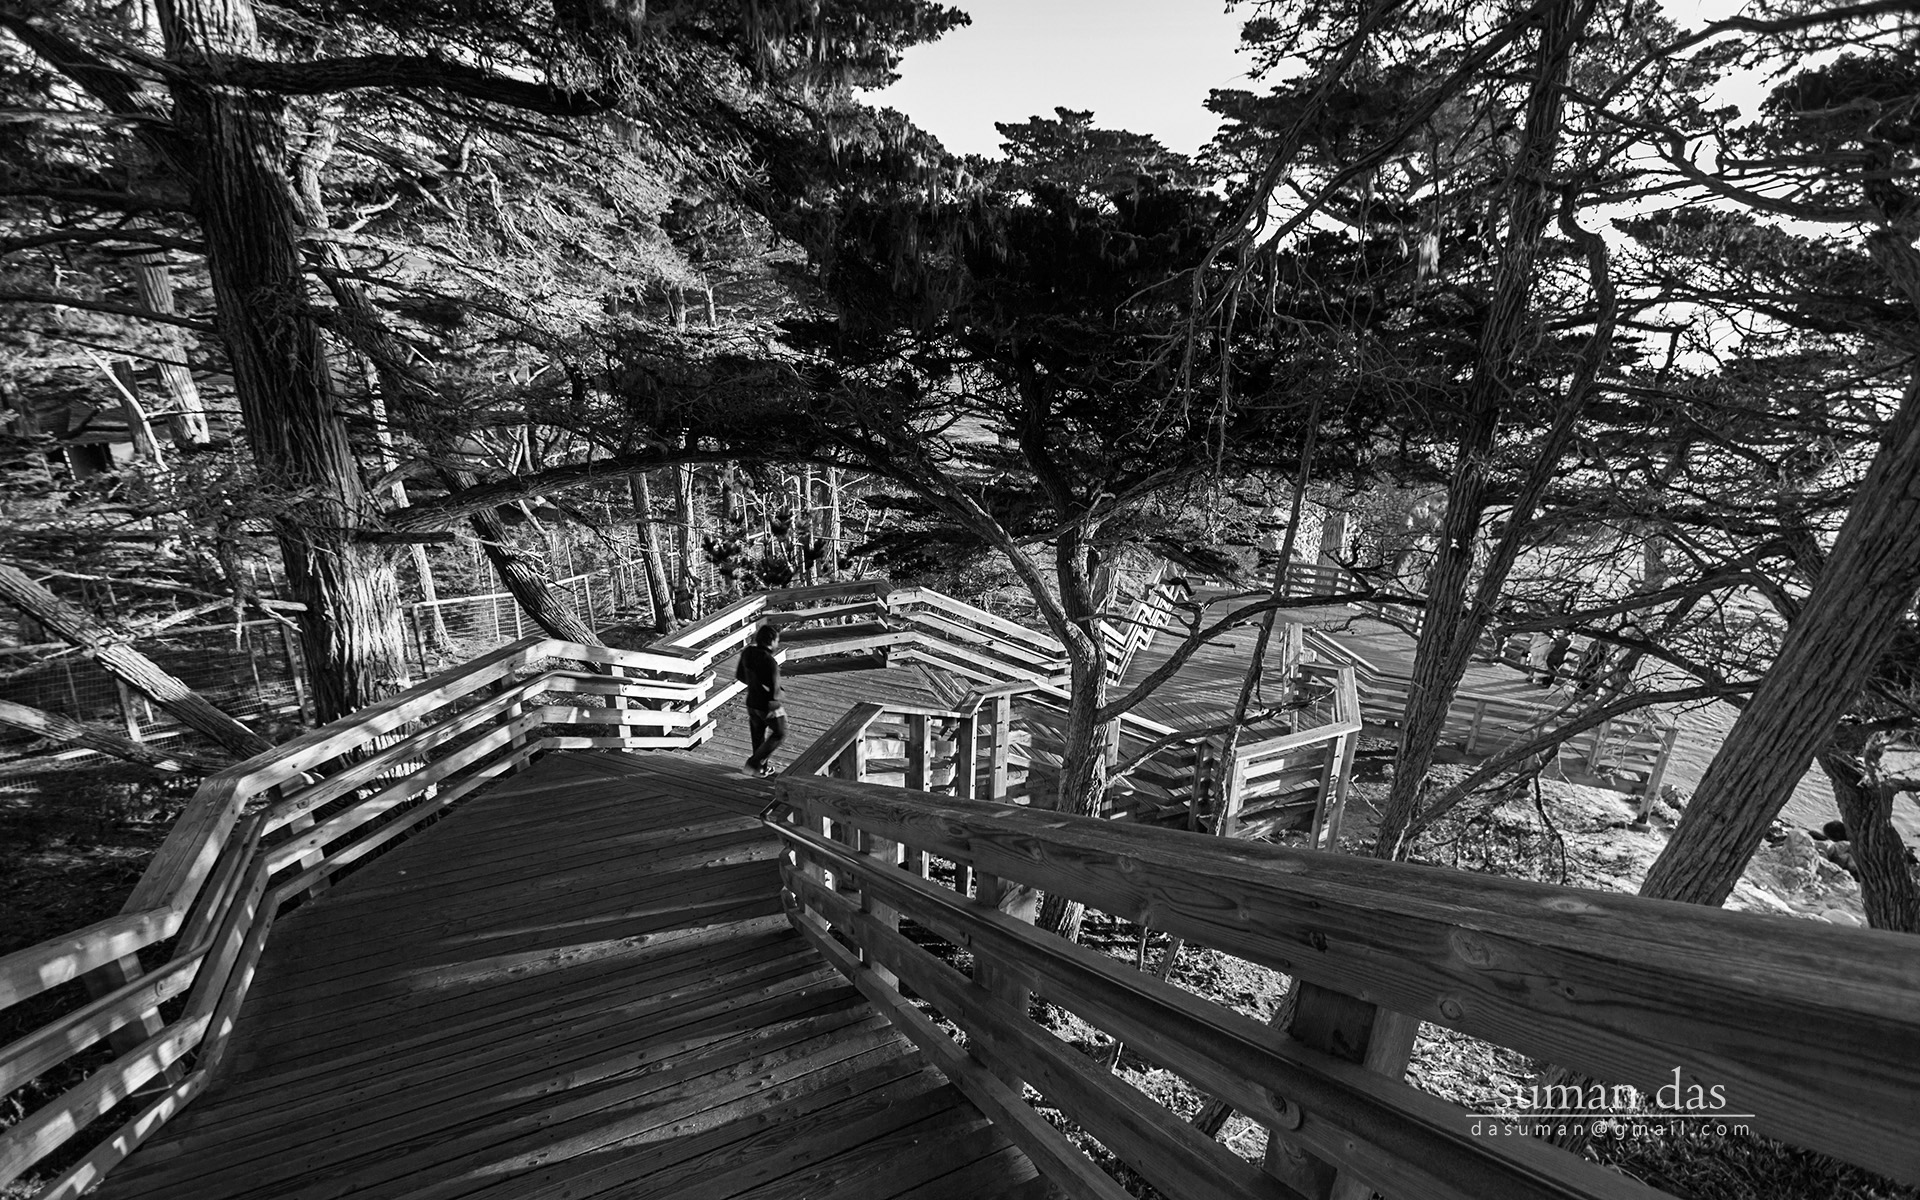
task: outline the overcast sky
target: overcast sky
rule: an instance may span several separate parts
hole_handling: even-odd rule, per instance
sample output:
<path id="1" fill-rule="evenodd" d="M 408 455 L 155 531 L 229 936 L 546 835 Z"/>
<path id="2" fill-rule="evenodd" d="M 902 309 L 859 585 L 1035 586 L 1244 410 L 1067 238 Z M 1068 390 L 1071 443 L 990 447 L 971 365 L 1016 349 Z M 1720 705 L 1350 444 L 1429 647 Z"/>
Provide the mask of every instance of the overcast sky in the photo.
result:
<path id="1" fill-rule="evenodd" d="M 1167 148 L 1191 154 L 1212 137 L 1216 120 L 1202 105 L 1211 88 L 1248 86 L 1246 56 L 1236 54 L 1240 24 L 1254 9 L 1244 4 L 1239 15 L 1226 13 L 1224 0 L 948 0 L 969 13 L 973 24 L 906 53 L 896 85 L 867 95 L 869 101 L 903 111 L 955 153 L 999 154 L 994 122 L 1023 122 L 1031 115 L 1051 115 L 1055 106 L 1092 110 L 1100 127 L 1154 134 Z M 1743 0 L 1656 0 L 1685 29 L 1740 8 Z M 1732 87 L 1726 98 L 1745 103 L 1758 97 L 1756 84 Z"/>
<path id="2" fill-rule="evenodd" d="M 1032 115 L 1051 115 L 1056 106 L 1093 111 L 1098 125 L 1154 135 L 1170 149 L 1192 153 L 1212 137 L 1216 120 L 1202 105 L 1212 87 L 1246 87 L 1246 58 L 1235 54 L 1242 17 L 1226 14 L 1223 0 L 951 0 L 971 15 L 972 24 L 905 55 L 899 84 L 867 96 L 868 101 L 901 110 L 955 153 L 999 154 L 994 122 L 1022 123 Z"/>

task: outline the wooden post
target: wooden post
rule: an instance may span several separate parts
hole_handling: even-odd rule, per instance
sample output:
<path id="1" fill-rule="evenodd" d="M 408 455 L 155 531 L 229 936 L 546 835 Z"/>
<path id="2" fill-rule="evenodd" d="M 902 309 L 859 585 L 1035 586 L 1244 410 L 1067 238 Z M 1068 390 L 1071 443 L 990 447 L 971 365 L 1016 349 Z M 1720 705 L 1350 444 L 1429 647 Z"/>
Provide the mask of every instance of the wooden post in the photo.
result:
<path id="1" fill-rule="evenodd" d="M 500 718 L 503 723 L 509 724 L 520 719 L 525 713 L 525 702 L 515 702 L 509 706 Z M 518 686 L 518 681 L 509 675 L 493 684 L 493 690 L 496 695 L 505 693 Z M 509 752 L 515 752 L 526 746 L 527 736 L 524 732 L 511 736 L 509 743 Z M 530 765 L 523 759 L 516 763 L 509 773 L 516 773 Z"/>
<path id="2" fill-rule="evenodd" d="M 286 827 L 289 833 L 296 836 L 315 825 L 312 813 L 304 813 L 290 820 Z M 300 871 L 305 871 L 319 864 L 324 858 L 323 848 L 317 847 L 301 855 L 298 861 Z M 310 900 L 318 897 L 329 887 L 330 881 L 324 874 L 303 892 L 304 896 Z M 287 785 L 276 785 L 270 792 L 274 805 L 280 803 L 287 795 Z"/>
<path id="3" fill-rule="evenodd" d="M 892 840 L 873 836 L 862 830 L 852 830 L 860 844 L 859 851 L 889 868 L 899 864 L 904 846 Z M 873 898 L 866 889 L 862 889 L 860 909 L 890 930 L 899 929 L 899 913 L 897 909 Z M 889 988 L 897 988 L 898 974 L 871 958 L 863 949 L 861 955 L 878 979 Z"/>
<path id="4" fill-rule="evenodd" d="M 1220 777 L 1222 781 L 1220 811 L 1215 834 L 1221 837 L 1232 837 L 1237 829 L 1239 812 L 1244 799 L 1246 785 L 1244 760 L 1237 752 L 1232 762 L 1221 764 Z"/>
<path id="5" fill-rule="evenodd" d="M 932 758 L 932 723 L 924 714 L 911 714 L 908 719 L 907 767 L 905 783 L 906 789 L 925 792 L 929 790 Z M 929 876 L 929 854 L 925 851 L 906 848 L 904 862 L 908 870 L 924 879 Z"/>
<path id="6" fill-rule="evenodd" d="M 1308 831 L 1310 848 L 1318 848 L 1331 805 L 1331 797 L 1339 769 L 1341 748 L 1344 741 L 1344 737 L 1322 744 L 1326 762 L 1316 794 L 1314 810 Z"/>
<path id="7" fill-rule="evenodd" d="M 1673 747 L 1677 738 L 1678 724 L 1668 727 L 1645 786 L 1645 795 L 1649 803 L 1660 798 L 1660 789 L 1667 771 Z"/>
<path id="8" fill-rule="evenodd" d="M 1478 744 L 1488 704 L 1483 700 L 1476 702 L 1472 719 L 1464 750 L 1469 756 L 1477 753 Z"/>
<path id="9" fill-rule="evenodd" d="M 977 716 L 970 715 L 961 718 L 956 722 L 953 794 L 956 800 L 971 801 L 977 797 L 978 737 L 979 724 Z"/>
<path id="10" fill-rule="evenodd" d="M 927 717 L 921 714 L 912 714 L 908 716 L 907 765 L 905 776 L 905 787 L 910 790 L 925 791 L 929 789 L 932 733 L 931 725 Z"/>
<path id="11" fill-rule="evenodd" d="M 1420 1023 L 1415 1017 L 1379 1008 L 1351 996 L 1297 979 L 1287 1034 L 1295 1041 L 1335 1055 L 1395 1081 L 1402 1080 Z M 1270 1129 L 1264 1169 L 1310 1200 L 1369 1200 L 1371 1188 L 1288 1140 L 1288 1129 Z"/>
<path id="12" fill-rule="evenodd" d="M 130 954 L 80 976 L 88 996 L 96 998 L 107 995 L 140 977 L 145 972 L 137 954 Z M 146 1010 L 107 1036 L 108 1045 L 118 1054 L 125 1054 L 137 1049 L 165 1028 L 166 1023 L 156 1007 Z M 146 1096 L 162 1092 L 178 1083 L 185 1076 L 184 1064 L 176 1062 L 136 1090 L 135 1095 Z"/>
<path id="13" fill-rule="evenodd" d="M 1338 754 L 1338 764 L 1334 779 L 1334 795 L 1330 806 L 1326 830 L 1325 849 L 1337 853 L 1359 733 L 1349 733 L 1341 736 Z"/>
<path id="14" fill-rule="evenodd" d="M 793 806 L 794 818 L 799 827 L 810 833 L 826 836 L 830 834 L 830 822 L 825 819 L 813 803 L 804 800 L 799 806 Z M 829 890 L 825 870 L 806 847 L 794 847 L 798 871 L 823 890 Z M 830 924 L 827 915 L 809 906 L 806 911 L 823 924 Z"/>
<path id="15" fill-rule="evenodd" d="M 991 958 L 976 952 L 973 961 L 972 985 L 986 994 L 990 1003 L 1003 1010 L 1010 1019 L 1026 1021 L 1031 997 L 1027 989 L 996 965 Z M 983 908 L 996 909 L 1031 925 L 1037 915 L 1040 899 L 1039 891 L 984 872 L 977 875 L 978 889 L 974 902 Z M 970 1044 L 971 1054 L 1018 1094 L 1024 1080 L 1013 1066 L 997 1058 L 977 1041 Z"/>
<path id="16" fill-rule="evenodd" d="M 136 742 L 144 741 L 135 712 L 135 699 L 131 689 L 122 681 L 116 678 L 114 681 L 118 700 L 118 707 L 125 728 L 129 738 Z"/>
<path id="17" fill-rule="evenodd" d="M 1606 739 L 1610 731 L 1612 720 L 1605 720 L 1593 731 L 1592 742 L 1586 764 L 1589 774 L 1597 774 Z"/>
<path id="18" fill-rule="evenodd" d="M 830 773 L 833 777 L 853 782 L 864 782 L 867 771 L 867 747 L 865 734 L 850 743 L 833 762 L 830 767 Z"/>
<path id="19" fill-rule="evenodd" d="M 1009 769 L 1012 731 L 1011 722 L 1012 698 L 1007 695 L 998 695 L 992 699 L 992 729 L 989 756 L 988 801 L 1004 803 L 1009 789 Z"/>

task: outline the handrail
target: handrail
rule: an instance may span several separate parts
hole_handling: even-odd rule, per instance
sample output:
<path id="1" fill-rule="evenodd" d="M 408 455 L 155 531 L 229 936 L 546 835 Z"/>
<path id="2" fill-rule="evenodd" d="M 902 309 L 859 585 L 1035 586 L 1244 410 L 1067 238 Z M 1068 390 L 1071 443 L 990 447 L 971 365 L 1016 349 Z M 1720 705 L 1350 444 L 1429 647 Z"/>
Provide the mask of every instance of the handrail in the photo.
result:
<path id="1" fill-rule="evenodd" d="M 1593 772 L 1626 770 L 1643 773 L 1640 783 L 1629 790 L 1656 795 L 1679 731 L 1676 723 L 1647 714 L 1616 717 L 1582 736 L 1587 768 Z M 1469 756 L 1491 753 L 1493 739 L 1511 745 L 1546 729 L 1555 712 L 1508 696 L 1460 689 L 1451 696 L 1444 734 Z M 1303 642 L 1318 659 L 1353 667 L 1370 724 L 1391 729 L 1399 724 L 1411 686 L 1411 677 L 1388 671 L 1324 631 L 1308 629 Z M 1510 726 L 1504 731 L 1488 728 L 1488 717 Z"/>
<path id="2" fill-rule="evenodd" d="M 1269 1127 L 1274 1138 L 1389 1196 L 1645 1197 L 1661 1194 L 1529 1137 L 1474 1137 L 1473 1114 L 1384 1075 L 1339 1058 L 1296 1027 L 1295 1041 L 1098 953 L 1040 933 L 995 909 L 1008 883 L 1043 889 L 1297 977 L 1368 1009 L 1373 1003 L 1654 1095 L 1680 1081 L 1682 1094 L 1725 1097 L 1695 1108 L 1910 1182 L 1920 1180 L 1920 1145 L 1911 1138 L 1912 1081 L 1920 1061 L 1920 943 L 1895 935 L 1369 859 L 1294 850 L 824 779 L 784 777 L 777 785 L 789 915 L 800 930 L 991 1114 L 1024 1081 L 1166 1194 L 1199 1197 L 1273 1194 L 1272 1180 L 1027 1020 L 1028 988 Z M 973 900 L 922 875 L 887 869 L 904 849 L 966 866 L 982 882 Z M 902 916 L 972 954 L 974 980 L 895 931 Z M 972 1056 L 914 1017 L 895 979 L 926 998 L 968 1035 Z M 1044 1168 L 1064 1157 L 1045 1130 L 1013 1122 L 1005 1130 Z M 1070 1196 L 1111 1196 L 1096 1180 L 1049 1171 Z"/>
<path id="3" fill-rule="evenodd" d="M 711 724 L 695 718 L 716 704 L 711 671 L 674 656 L 531 637 L 483 655 L 359 712 L 211 776 L 197 790 L 117 917 L 0 958 L 0 1008 L 90 974 L 101 995 L 0 1050 L 0 1095 L 106 1039 L 120 1053 L 0 1135 L 0 1184 L 16 1178 L 139 1088 L 159 1080 L 162 1091 L 129 1123 L 55 1181 L 43 1195 L 62 1198 L 83 1191 L 204 1085 L 226 1044 L 256 958 L 280 909 L 324 888 L 333 873 L 381 849 L 544 749 L 581 743 L 689 746 L 709 735 Z M 541 726 L 558 721 L 626 727 L 619 738 L 539 736 Z M 178 942 L 161 965 L 147 970 L 137 953 L 178 935 Z M 158 1006 L 190 987 L 187 1010 L 169 1021 Z M 611 675 L 544 666 L 552 659 L 606 668 Z M 563 702 L 576 696 L 605 706 Z"/>

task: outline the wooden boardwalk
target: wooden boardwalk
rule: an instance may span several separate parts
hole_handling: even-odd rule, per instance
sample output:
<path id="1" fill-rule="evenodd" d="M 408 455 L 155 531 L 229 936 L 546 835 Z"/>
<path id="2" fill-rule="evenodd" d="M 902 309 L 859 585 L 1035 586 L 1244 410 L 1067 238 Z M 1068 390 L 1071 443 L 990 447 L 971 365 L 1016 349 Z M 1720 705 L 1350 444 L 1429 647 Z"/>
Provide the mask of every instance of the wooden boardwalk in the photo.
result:
<path id="1" fill-rule="evenodd" d="M 800 673 L 789 672 L 783 677 L 789 728 L 787 739 L 773 761 L 776 770 L 788 763 L 830 729 L 853 705 L 876 700 L 944 708 L 943 702 L 929 683 L 925 669 L 913 664 L 884 667 L 841 667 L 829 664 L 816 664 Z M 738 767 L 750 753 L 749 729 L 743 701 L 734 701 L 717 714 L 715 737 L 689 753 L 700 761 Z M 732 679 L 733 658 L 721 663 L 724 678 Z"/>
<path id="2" fill-rule="evenodd" d="M 1049 1194 L 1032 1165 L 791 929 L 780 907 L 775 842 L 756 819 L 772 785 L 685 754 L 620 755 L 552 753 L 285 918 L 275 932 L 239 1018 L 233 1053 L 210 1088 L 129 1159 L 95 1194 L 108 1198 L 390 1197 L 552 1200 L 598 1197 L 912 1200 Z"/>

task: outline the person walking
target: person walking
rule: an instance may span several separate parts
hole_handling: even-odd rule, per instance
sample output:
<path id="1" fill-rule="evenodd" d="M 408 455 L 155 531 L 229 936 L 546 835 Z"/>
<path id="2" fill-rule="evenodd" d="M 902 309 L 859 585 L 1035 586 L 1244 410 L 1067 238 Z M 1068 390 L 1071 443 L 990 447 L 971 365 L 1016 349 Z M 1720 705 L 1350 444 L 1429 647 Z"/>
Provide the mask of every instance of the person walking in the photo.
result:
<path id="1" fill-rule="evenodd" d="M 772 624 L 763 624 L 756 632 L 754 643 L 742 651 L 736 671 L 736 679 L 746 684 L 746 700 L 752 753 L 745 763 L 747 769 L 762 776 L 774 775 L 770 759 L 785 740 L 786 730 L 780 667 L 776 654 L 779 643 L 779 629 Z"/>
<path id="2" fill-rule="evenodd" d="M 1541 682 L 1542 686 L 1552 687 L 1559 679 L 1571 649 L 1571 635 L 1564 630 L 1555 634 L 1545 657 L 1545 674 Z"/>
<path id="3" fill-rule="evenodd" d="M 1526 655 L 1526 673 L 1528 681 L 1543 686 L 1550 686 L 1551 678 L 1547 665 L 1547 657 L 1553 641 L 1551 632 L 1546 630 L 1536 630 L 1531 634 Z"/>

